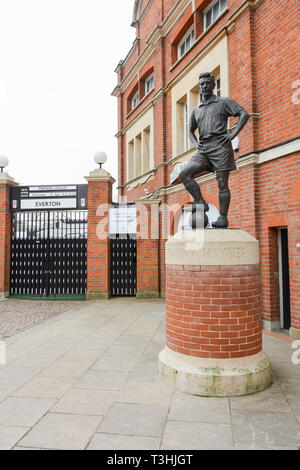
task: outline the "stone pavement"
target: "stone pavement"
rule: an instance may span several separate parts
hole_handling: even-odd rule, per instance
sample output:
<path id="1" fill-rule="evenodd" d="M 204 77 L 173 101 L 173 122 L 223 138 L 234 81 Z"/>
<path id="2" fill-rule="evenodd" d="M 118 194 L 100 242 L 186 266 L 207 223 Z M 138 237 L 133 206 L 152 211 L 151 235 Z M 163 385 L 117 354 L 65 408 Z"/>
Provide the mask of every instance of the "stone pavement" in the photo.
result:
<path id="1" fill-rule="evenodd" d="M 274 374 L 274 384 L 268 389 L 252 396 L 231 398 L 208 398 L 185 395 L 175 391 L 161 383 L 157 373 L 158 355 L 164 346 L 164 303 L 159 300 L 114 299 L 75 304 L 69 310 L 6 340 L 7 363 L 0 368 L 0 449 L 42 449 L 167 450 L 238 449 L 297 449 L 300 445 L 300 365 L 292 364 L 292 354 L 300 358 L 291 342 L 264 334 L 264 349 L 272 362 Z"/>
<path id="2" fill-rule="evenodd" d="M 0 303 L 0 340 L 1 340 L 14 335 L 28 328 L 41 323 L 57 315 L 75 307 L 79 304 L 84 305 L 85 301 L 50 301 L 30 300 L 10 299 Z"/>

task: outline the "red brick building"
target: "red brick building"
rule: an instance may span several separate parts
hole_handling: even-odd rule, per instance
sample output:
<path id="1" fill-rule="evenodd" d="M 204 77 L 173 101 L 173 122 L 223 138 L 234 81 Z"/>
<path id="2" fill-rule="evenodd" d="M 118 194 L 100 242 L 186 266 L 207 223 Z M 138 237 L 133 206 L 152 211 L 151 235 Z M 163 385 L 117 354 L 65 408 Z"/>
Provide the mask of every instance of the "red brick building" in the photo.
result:
<path id="1" fill-rule="evenodd" d="M 216 94 L 233 98 L 246 109 L 251 117 L 239 137 L 239 149 L 236 155 L 237 170 L 230 175 L 231 198 L 229 214 L 230 227 L 243 229 L 260 241 L 262 301 L 262 313 L 265 329 L 290 328 L 291 337 L 300 338 L 300 154 L 299 121 L 300 83 L 297 66 L 299 39 L 297 24 L 297 3 L 292 0 L 166 0 L 135 0 L 132 26 L 136 28 L 136 38 L 130 51 L 117 67 L 117 85 L 112 94 L 118 98 L 119 186 L 119 197 L 129 201 L 143 200 L 161 205 L 161 228 L 169 215 L 166 208 L 176 204 L 182 206 L 190 201 L 190 197 L 179 180 L 172 181 L 171 174 L 178 165 L 189 160 L 194 151 L 187 135 L 188 115 L 199 104 L 198 79 L 200 72 L 211 71 L 216 79 Z M 146 247 L 148 259 L 153 260 L 153 266 L 159 266 L 157 273 L 149 282 L 163 294 L 165 283 L 164 248 L 166 235 L 161 233 L 159 241 L 149 242 Z M 218 192 L 214 173 L 205 173 L 197 178 L 205 198 L 218 209 Z M 177 230 L 177 224 L 171 219 L 170 234 Z"/>

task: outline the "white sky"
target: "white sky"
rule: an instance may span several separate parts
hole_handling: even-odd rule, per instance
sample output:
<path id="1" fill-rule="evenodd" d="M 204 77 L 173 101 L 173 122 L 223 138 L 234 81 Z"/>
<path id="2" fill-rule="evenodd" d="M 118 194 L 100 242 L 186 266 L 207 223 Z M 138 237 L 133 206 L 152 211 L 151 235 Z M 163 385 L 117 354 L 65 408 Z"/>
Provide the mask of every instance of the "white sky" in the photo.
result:
<path id="1" fill-rule="evenodd" d="M 107 153 L 108 161 L 104 166 L 117 180 L 117 140 L 114 136 L 117 131 L 117 98 L 110 96 L 117 82 L 117 76 L 114 71 L 120 59 L 125 58 L 135 38 L 135 29 L 131 27 L 134 0 L 0 0 L 0 154 L 6 156 L 10 163 L 6 170 L 20 185 L 41 184 L 87 183 L 83 178 L 97 166 L 93 159 L 95 152 L 101 149 Z"/>

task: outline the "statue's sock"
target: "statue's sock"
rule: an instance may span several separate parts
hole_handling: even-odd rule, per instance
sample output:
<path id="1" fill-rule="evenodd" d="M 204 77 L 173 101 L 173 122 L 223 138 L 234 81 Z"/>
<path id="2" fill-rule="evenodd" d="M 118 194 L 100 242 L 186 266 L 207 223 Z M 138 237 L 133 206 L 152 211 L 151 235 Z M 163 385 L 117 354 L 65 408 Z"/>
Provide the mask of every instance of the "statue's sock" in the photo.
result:
<path id="1" fill-rule="evenodd" d="M 189 180 L 183 182 L 183 183 L 188 192 L 190 193 L 196 202 L 201 202 L 204 204 L 205 204 L 205 200 L 204 200 L 199 186 L 196 182 L 195 180 L 191 179 Z"/>
<path id="2" fill-rule="evenodd" d="M 227 215 L 229 208 L 231 197 L 230 190 L 228 189 L 224 190 L 220 190 L 219 193 L 219 199 L 220 215 L 221 215 L 227 218 Z"/>

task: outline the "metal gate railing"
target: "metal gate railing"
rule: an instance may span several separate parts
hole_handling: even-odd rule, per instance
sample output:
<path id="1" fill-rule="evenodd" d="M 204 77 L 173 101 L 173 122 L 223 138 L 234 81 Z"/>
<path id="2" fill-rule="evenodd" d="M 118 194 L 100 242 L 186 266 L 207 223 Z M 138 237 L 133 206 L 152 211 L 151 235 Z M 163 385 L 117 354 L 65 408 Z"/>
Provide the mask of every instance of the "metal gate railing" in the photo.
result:
<path id="1" fill-rule="evenodd" d="M 136 278 L 137 274 L 136 263 L 136 235 L 118 235 L 118 234 L 110 239 L 110 276 L 111 296 L 136 296 L 137 282 Z"/>
<path id="2" fill-rule="evenodd" d="M 12 212 L 11 261 L 10 286 L 10 294 L 35 295 L 86 294 L 87 260 L 87 211 L 37 211 L 25 212 Z"/>

